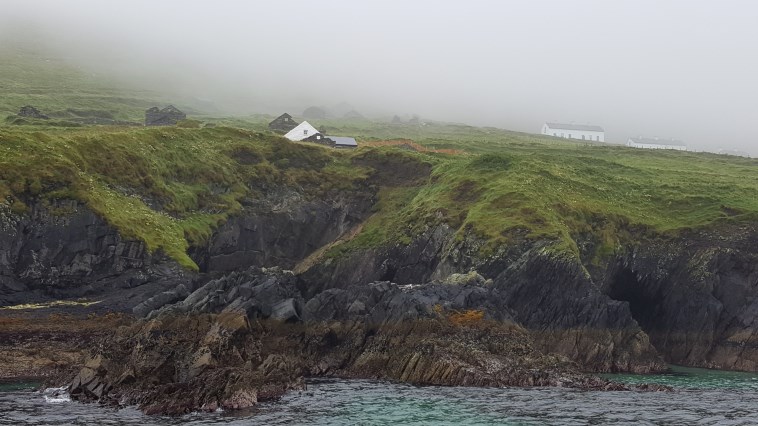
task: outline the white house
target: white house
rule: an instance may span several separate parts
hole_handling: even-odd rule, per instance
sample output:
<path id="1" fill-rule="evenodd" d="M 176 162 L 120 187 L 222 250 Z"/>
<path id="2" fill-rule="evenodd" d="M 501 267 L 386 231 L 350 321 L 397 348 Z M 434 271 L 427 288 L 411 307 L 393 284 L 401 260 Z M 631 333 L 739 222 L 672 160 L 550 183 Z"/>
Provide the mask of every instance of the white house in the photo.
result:
<path id="1" fill-rule="evenodd" d="M 626 145 L 629 147 L 652 149 L 665 149 L 686 151 L 686 146 L 682 141 L 671 139 L 636 137 L 629 137 Z"/>
<path id="2" fill-rule="evenodd" d="M 284 137 L 292 141 L 301 141 L 305 139 L 320 133 L 318 130 L 306 121 L 304 121 L 298 125 L 284 135 Z"/>
<path id="3" fill-rule="evenodd" d="M 552 136 L 573 139 L 602 142 L 605 142 L 605 135 L 604 130 L 601 126 L 572 124 L 550 123 L 545 123 L 542 128 L 542 134 Z"/>

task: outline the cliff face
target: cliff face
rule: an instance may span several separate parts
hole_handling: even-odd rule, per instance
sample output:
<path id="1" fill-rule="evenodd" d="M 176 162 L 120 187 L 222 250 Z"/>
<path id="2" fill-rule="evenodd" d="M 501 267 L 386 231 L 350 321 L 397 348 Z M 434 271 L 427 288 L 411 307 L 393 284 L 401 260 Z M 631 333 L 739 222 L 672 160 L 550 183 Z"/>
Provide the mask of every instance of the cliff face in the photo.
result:
<path id="1" fill-rule="evenodd" d="M 735 226 L 688 232 L 675 237 L 650 236 L 598 261 L 589 261 L 595 242 L 587 240 L 581 257 L 558 256 L 544 249 L 546 242 L 522 239 L 486 257 L 480 256 L 476 238 L 457 239 L 446 225 L 432 227 L 409 244 L 351 251 L 340 257 L 322 256 L 298 276 L 302 303 L 330 289 L 345 289 L 382 280 L 402 284 L 422 284 L 474 269 L 493 283 L 482 296 L 488 304 L 466 308 L 483 309 L 491 320 L 512 320 L 529 331 L 538 350 L 563 354 L 588 371 L 652 371 L 664 368 L 663 361 L 686 365 L 758 371 L 758 341 L 755 336 L 758 288 L 757 233 L 753 226 Z M 211 276 L 254 266 L 279 266 L 290 270 L 310 254 L 347 233 L 368 216 L 373 196 L 356 193 L 331 200 L 307 199 L 293 190 L 272 191 L 266 198 L 248 201 L 242 213 L 219 227 L 205 246 L 193 248 L 192 257 L 207 274 L 189 274 L 160 253 L 149 254 L 142 242 L 126 240 L 80 203 L 63 201 L 55 205 L 32 204 L 31 212 L 22 216 L 3 209 L 0 242 L 0 296 L 3 306 L 82 297 L 97 301 L 101 311 L 130 311 L 141 317 L 186 297 Z"/>
<path id="2" fill-rule="evenodd" d="M 599 260 L 590 260 L 598 242 L 585 241 L 583 256 L 555 255 L 543 249 L 544 242 L 523 240 L 483 259 L 476 255 L 477 240 L 459 241 L 443 226 L 432 229 L 406 246 L 359 251 L 341 260 L 322 264 L 302 275 L 315 288 L 343 287 L 373 280 L 387 279 L 399 283 L 425 282 L 434 278 L 474 269 L 493 281 L 497 290 L 488 295 L 497 310 L 510 312 L 514 320 L 531 331 L 537 346 L 545 352 L 556 352 L 567 356 L 589 371 L 619 371 L 648 372 L 664 368 L 662 361 L 691 366 L 756 371 L 756 322 L 758 287 L 758 252 L 755 245 L 758 235 L 754 227 L 734 225 L 684 233 L 675 237 L 657 235 L 647 236 Z"/>
<path id="3" fill-rule="evenodd" d="M 207 245 L 193 250 L 192 256 L 202 271 L 227 272 L 254 265 L 263 266 L 279 266 L 290 269 L 298 262 L 317 249 L 335 240 L 365 219 L 374 200 L 370 192 L 348 194 L 327 199 L 309 199 L 291 189 L 283 188 L 266 193 L 265 198 L 246 200 L 242 214 L 232 217 L 215 231 Z"/>
<path id="4" fill-rule="evenodd" d="M 101 218 L 94 214 L 83 205 L 73 201 L 62 201 L 53 205 L 33 204 L 28 214 L 18 215 L 0 206 L 0 302 L 5 306 L 26 303 L 38 303 L 53 300 L 86 297 L 100 300 L 112 310 L 128 309 L 142 299 L 158 292 L 191 282 L 192 278 L 173 262 L 158 253 L 150 255 L 142 242 L 123 238 Z"/>
<path id="5" fill-rule="evenodd" d="M 321 264 L 304 273 L 303 277 L 314 291 L 335 287 L 342 288 L 374 280 L 389 280 L 402 284 L 423 282 L 474 269 L 494 283 L 486 296 L 489 306 L 485 309 L 492 318 L 510 318 L 530 331 L 537 347 L 546 353 L 554 352 L 567 356 L 586 370 L 601 372 L 618 371 L 649 372 L 664 369 L 665 365 L 634 317 L 626 303 L 610 298 L 577 259 L 553 254 L 546 250 L 544 242 L 523 240 L 483 259 L 476 255 L 478 247 L 475 239 L 463 242 L 456 240 L 444 225 L 432 229 L 409 245 L 356 252 L 344 259 Z"/>
<path id="6" fill-rule="evenodd" d="M 752 225 L 729 225 L 717 228 L 688 232 L 677 237 L 637 244 L 621 251 L 610 262 L 592 271 L 603 292 L 613 299 L 626 302 L 633 316 L 650 337 L 651 342 L 668 361 L 677 364 L 723 369 L 758 370 L 758 347 L 756 338 L 758 305 L 758 233 Z"/>
<path id="7" fill-rule="evenodd" d="M 758 371 L 758 342 L 755 338 L 758 288 L 758 233 L 753 226 L 726 225 L 669 236 L 646 234 L 602 257 L 595 256 L 599 243 L 590 236 L 578 236 L 580 255 L 558 254 L 548 248 L 552 241 L 517 237 L 496 251 L 482 256 L 482 241 L 471 235 L 460 239 L 446 224 L 432 226 L 409 243 L 348 250 L 335 255 L 327 249 L 336 239 L 346 239 L 369 216 L 376 197 L 372 191 L 356 191 L 326 200 L 306 196 L 283 187 L 255 200 L 246 199 L 242 212 L 216 229 L 208 242 L 190 251 L 202 273 L 187 273 L 160 252 L 150 254 L 141 242 L 127 240 L 81 203 L 62 202 L 51 206 L 33 202 L 29 213 L 21 215 L 3 209 L 0 224 L 0 296 L 3 306 L 83 297 L 99 303 L 92 309 L 126 311 L 147 319 L 110 333 L 107 346 L 94 345 L 88 361 L 70 387 L 79 398 L 127 399 L 152 412 L 179 412 L 189 409 L 248 406 L 300 386 L 303 374 L 385 378 L 423 384 L 492 385 L 571 384 L 582 387 L 609 386 L 580 376 L 577 371 L 659 371 L 665 363 Z M 298 273 L 259 269 L 244 270 L 251 266 L 296 269 Z"/>

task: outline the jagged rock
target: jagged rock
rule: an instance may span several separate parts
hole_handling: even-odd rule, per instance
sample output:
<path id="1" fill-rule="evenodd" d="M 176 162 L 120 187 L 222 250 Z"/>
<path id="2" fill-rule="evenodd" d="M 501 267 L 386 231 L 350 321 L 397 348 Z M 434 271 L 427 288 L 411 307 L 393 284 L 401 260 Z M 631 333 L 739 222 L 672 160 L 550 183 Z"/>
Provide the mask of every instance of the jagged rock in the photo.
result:
<path id="1" fill-rule="evenodd" d="M 68 297 L 97 296 L 103 308 L 131 311 L 148 317 L 89 346 L 97 362 L 81 366 L 71 382 L 72 393 L 82 399 L 123 400 L 138 404 L 147 412 L 168 413 L 249 404 L 300 386 L 303 374 L 382 378 L 424 384 L 463 385 L 556 385 L 598 389 L 621 389 L 614 385 L 578 374 L 578 370 L 650 372 L 664 367 L 663 359 L 691 365 L 758 370 L 756 334 L 757 231 L 749 224 L 721 224 L 709 230 L 685 231 L 675 236 L 644 235 L 635 243 L 598 260 L 593 237 L 576 236 L 580 254 L 550 251 L 551 241 L 513 237 L 509 244 L 482 258 L 482 240 L 444 225 L 430 226 L 408 244 L 348 250 L 338 257 L 315 258 L 297 275 L 268 265 L 291 268 L 368 217 L 374 196 L 347 195 L 329 200 L 312 200 L 291 189 L 269 189 L 259 200 L 244 200 L 243 211 L 219 227 L 206 246 L 192 248 L 190 253 L 207 275 L 188 274 L 157 252 L 150 254 L 142 242 L 126 240 L 84 206 L 76 202 L 30 203 L 31 212 L 20 215 L 0 209 L 0 296 L 3 304 Z M 428 177 L 427 170 L 405 176 L 380 168 L 371 181 L 379 186 Z M 51 214 L 50 209 L 69 209 L 67 214 Z"/>
<path id="2" fill-rule="evenodd" d="M 97 400 L 106 396 L 110 390 L 112 386 L 106 378 L 107 368 L 102 356 L 96 356 L 87 360 L 84 366 L 71 383 L 68 390 L 70 395 L 74 398 L 82 400 Z"/>
<path id="3" fill-rule="evenodd" d="M 180 284 L 173 289 L 154 295 L 143 302 L 132 308 L 132 312 L 136 315 L 142 317 L 147 315 L 154 310 L 162 307 L 170 303 L 176 302 L 185 299 L 189 294 L 189 292 L 184 284 Z"/>
<path id="4" fill-rule="evenodd" d="M 373 199 L 367 194 L 356 194 L 332 200 L 313 200 L 306 199 L 289 189 L 279 191 L 269 190 L 266 199 L 251 200 L 243 215 L 232 217 L 217 230 L 211 238 L 208 246 L 193 252 L 193 258 L 203 270 L 227 272 L 251 266 L 269 266 L 274 265 L 293 270 L 296 264 L 318 248 L 328 244 L 356 225 L 369 214 Z"/>
<path id="5" fill-rule="evenodd" d="M 0 234 L 0 305 L 46 302 L 50 300 L 92 298 L 100 301 L 93 309 L 104 311 L 131 311 L 133 307 L 162 292 L 177 291 L 183 285 L 186 289 L 193 288 L 195 277 L 164 256 L 149 253 L 143 242 L 122 238 L 115 229 L 79 202 L 61 200 L 50 203 L 31 202 L 29 213 L 16 215 L 6 212 L 7 220 L 0 220 L 3 230 Z M 186 296 L 181 290 L 174 297 Z M 164 301 L 155 300 L 155 305 L 162 305 Z"/>

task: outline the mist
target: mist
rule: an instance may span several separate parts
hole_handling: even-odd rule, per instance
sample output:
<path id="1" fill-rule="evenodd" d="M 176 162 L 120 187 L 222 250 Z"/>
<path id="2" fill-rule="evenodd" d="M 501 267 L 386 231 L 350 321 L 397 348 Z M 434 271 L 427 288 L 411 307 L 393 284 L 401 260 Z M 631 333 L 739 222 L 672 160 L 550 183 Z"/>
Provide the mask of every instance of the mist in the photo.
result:
<path id="1" fill-rule="evenodd" d="M 758 5 L 749 1 L 546 1 L 379 1 L 363 2 L 332 0 L 273 2 L 218 1 L 38 1 L 4 0 L 0 12 L 0 42 L 35 37 L 66 59 L 142 87 L 210 101 L 224 114 L 282 113 L 300 114 L 306 106 L 347 102 L 365 115 L 419 114 L 423 118 L 537 133 L 545 121 L 603 125 L 609 142 L 622 143 L 635 135 L 682 139 L 691 150 L 739 149 L 758 157 L 758 140 L 752 128 L 758 114 Z"/>

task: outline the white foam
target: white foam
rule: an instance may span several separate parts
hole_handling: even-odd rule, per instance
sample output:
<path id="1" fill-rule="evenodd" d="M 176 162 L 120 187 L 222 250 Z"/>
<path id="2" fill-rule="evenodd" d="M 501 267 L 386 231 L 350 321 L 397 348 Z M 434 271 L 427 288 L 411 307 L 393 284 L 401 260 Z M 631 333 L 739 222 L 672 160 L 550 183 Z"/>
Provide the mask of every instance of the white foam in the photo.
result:
<path id="1" fill-rule="evenodd" d="M 72 402 L 69 393 L 68 395 L 67 387 L 63 387 L 55 388 L 47 388 L 42 391 L 42 394 L 45 400 L 45 402 L 53 404 L 58 404 Z"/>

